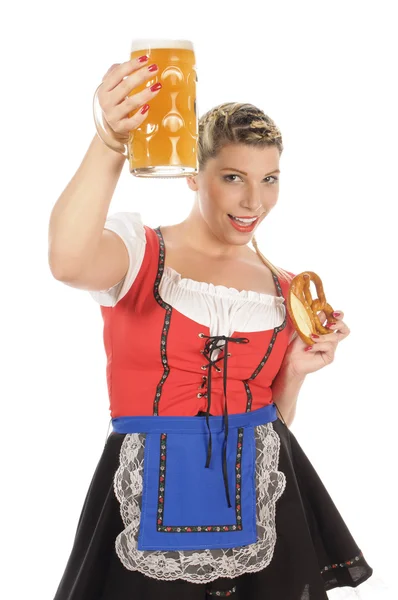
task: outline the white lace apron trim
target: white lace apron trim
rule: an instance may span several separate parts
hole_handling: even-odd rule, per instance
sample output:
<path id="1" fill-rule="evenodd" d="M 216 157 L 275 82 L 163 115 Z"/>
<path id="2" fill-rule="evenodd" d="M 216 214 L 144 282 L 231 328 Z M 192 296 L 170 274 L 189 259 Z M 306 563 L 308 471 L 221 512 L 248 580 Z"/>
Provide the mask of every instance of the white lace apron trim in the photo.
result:
<path id="1" fill-rule="evenodd" d="M 168 580 L 180 579 L 199 584 L 213 581 L 219 577 L 233 578 L 243 574 L 260 571 L 271 562 L 276 542 L 276 502 L 281 496 L 286 486 L 286 478 L 284 473 L 278 470 L 280 446 L 280 440 L 271 423 L 254 427 L 256 447 L 257 542 L 246 546 L 226 549 L 210 549 L 194 551 L 143 551 L 137 549 L 140 520 L 143 483 L 143 464 L 145 441 L 145 434 L 135 433 L 125 435 L 119 455 L 120 464 L 114 476 L 114 492 L 120 504 L 120 510 L 125 529 L 116 537 L 115 548 L 118 556 L 125 568 L 135 570 L 155 579 Z"/>

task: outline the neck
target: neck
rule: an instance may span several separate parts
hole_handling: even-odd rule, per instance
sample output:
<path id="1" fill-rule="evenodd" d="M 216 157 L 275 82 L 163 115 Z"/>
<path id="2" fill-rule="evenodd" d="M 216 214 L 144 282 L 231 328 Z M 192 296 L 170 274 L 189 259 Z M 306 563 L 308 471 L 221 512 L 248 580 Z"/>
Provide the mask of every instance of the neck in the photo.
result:
<path id="1" fill-rule="evenodd" d="M 178 226 L 181 237 L 181 244 L 201 253 L 206 255 L 211 258 L 218 259 L 228 259 L 246 256 L 253 251 L 245 244 L 238 245 L 225 242 L 214 235 L 195 206 L 189 216 L 184 220 Z"/>

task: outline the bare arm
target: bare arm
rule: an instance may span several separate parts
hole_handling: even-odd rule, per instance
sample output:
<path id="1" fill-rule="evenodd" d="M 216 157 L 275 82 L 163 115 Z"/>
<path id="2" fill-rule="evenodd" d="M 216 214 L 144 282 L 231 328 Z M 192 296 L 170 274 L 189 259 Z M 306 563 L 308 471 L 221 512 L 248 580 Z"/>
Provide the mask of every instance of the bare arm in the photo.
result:
<path id="1" fill-rule="evenodd" d="M 103 229 L 112 197 L 126 159 L 120 154 L 108 148 L 96 135 L 93 139 L 79 168 L 56 203 L 51 213 L 49 227 L 49 266 L 54 277 L 77 287 L 88 289 L 107 289 L 122 279 L 128 268 L 128 254 L 123 242 L 115 233 Z"/>
<path id="2" fill-rule="evenodd" d="M 90 290 L 101 290 L 111 288 L 124 277 L 128 269 L 128 253 L 123 241 L 117 234 L 104 228 L 110 204 L 124 164 L 126 160 L 124 156 L 107 147 L 96 133 L 79 168 L 57 201 L 51 212 L 49 226 L 49 247 L 48 258 L 51 271 L 54 277 L 74 287 Z M 132 117 L 130 114 L 141 107 L 158 94 L 160 90 L 152 91 L 147 87 L 140 92 L 130 95 L 132 91 L 152 77 L 154 73 L 141 65 L 146 61 L 135 59 L 122 64 L 113 65 L 107 72 L 99 89 L 98 97 L 109 135 L 114 134 L 115 140 L 127 142 L 130 132 L 138 128 L 146 118 L 148 113 L 138 110 Z"/>
<path id="3" fill-rule="evenodd" d="M 281 369 L 277 374 L 272 384 L 272 397 L 284 419 L 287 426 L 290 428 L 295 416 L 298 397 L 300 391 L 306 377 L 297 377 L 289 371 L 289 368 L 282 365 Z"/>

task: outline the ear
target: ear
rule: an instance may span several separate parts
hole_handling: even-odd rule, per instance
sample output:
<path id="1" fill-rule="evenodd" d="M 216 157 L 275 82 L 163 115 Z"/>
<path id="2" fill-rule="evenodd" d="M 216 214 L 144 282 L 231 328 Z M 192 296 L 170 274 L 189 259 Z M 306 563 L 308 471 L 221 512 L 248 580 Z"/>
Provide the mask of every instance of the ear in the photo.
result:
<path id="1" fill-rule="evenodd" d="M 192 191 L 198 191 L 198 186 L 196 178 L 196 176 L 190 176 L 185 179 L 187 179 L 187 183 L 189 187 Z"/>

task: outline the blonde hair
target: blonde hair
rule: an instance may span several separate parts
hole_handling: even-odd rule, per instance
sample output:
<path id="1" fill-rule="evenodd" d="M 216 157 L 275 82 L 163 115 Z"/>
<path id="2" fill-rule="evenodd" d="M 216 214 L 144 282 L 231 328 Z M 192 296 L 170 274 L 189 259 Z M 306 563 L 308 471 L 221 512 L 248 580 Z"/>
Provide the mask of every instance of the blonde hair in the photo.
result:
<path id="1" fill-rule="evenodd" d="M 283 150 L 282 137 L 280 132 L 271 118 L 260 109 L 251 104 L 243 103 L 223 103 L 206 112 L 199 120 L 198 158 L 199 170 L 204 169 L 207 162 L 210 158 L 215 158 L 224 145 L 232 143 L 237 143 L 259 147 L 276 146 L 281 156 Z M 257 254 L 265 265 L 277 276 L 289 282 L 293 278 L 288 272 L 272 264 L 259 250 L 255 236 L 253 236 L 252 243 Z"/>

